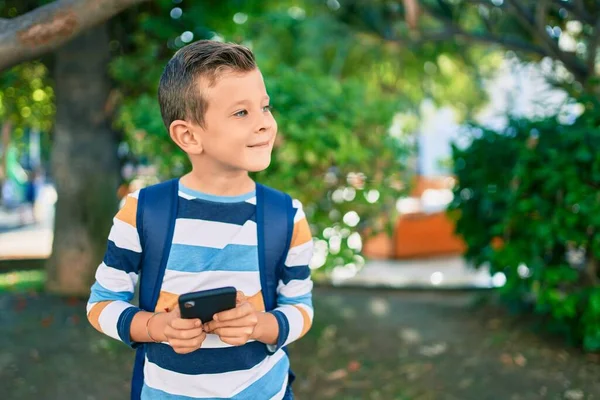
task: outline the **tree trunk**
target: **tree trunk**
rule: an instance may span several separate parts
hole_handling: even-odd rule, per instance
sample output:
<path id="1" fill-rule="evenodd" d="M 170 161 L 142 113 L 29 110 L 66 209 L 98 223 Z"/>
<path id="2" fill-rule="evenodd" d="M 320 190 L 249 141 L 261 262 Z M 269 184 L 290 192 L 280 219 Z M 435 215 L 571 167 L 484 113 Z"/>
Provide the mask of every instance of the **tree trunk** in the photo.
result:
<path id="1" fill-rule="evenodd" d="M 95 270 L 102 260 L 108 234 L 117 205 L 116 191 L 118 184 L 119 170 L 117 156 L 117 137 L 111 129 L 111 116 L 107 106 L 111 83 L 107 74 L 107 66 L 109 59 L 109 39 L 106 25 L 101 25 L 84 33 L 58 50 L 56 54 L 55 77 L 56 102 L 57 106 L 55 132 L 52 153 L 52 169 L 57 188 L 58 200 L 57 204 L 52 255 L 47 267 L 48 276 L 47 287 L 48 291 L 64 295 L 88 296 Z"/>

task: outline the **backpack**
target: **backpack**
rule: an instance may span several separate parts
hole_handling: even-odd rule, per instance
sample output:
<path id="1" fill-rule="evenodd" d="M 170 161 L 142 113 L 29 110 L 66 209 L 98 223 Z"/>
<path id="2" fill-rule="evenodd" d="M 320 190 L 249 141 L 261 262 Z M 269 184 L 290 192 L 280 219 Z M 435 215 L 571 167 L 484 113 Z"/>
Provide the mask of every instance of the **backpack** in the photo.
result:
<path id="1" fill-rule="evenodd" d="M 156 306 L 171 246 L 177 212 L 179 180 L 174 179 L 144 188 L 139 192 L 136 220 L 137 228 L 143 252 L 140 272 L 139 305 L 142 310 L 153 312 Z M 275 309 L 277 305 L 277 286 L 292 237 L 294 213 L 291 197 L 284 193 L 256 183 L 256 215 L 260 279 L 266 312 Z M 139 400 L 144 380 L 143 370 L 145 359 L 145 343 L 135 344 L 136 353 L 132 381 L 131 400 Z M 294 379 L 294 373 L 289 370 L 289 385 Z"/>

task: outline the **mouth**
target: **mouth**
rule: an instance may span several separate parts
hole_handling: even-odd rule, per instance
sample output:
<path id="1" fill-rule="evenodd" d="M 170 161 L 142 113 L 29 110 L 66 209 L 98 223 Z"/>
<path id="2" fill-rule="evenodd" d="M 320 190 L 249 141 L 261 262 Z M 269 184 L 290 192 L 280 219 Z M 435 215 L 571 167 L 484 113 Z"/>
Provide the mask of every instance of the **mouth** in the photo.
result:
<path id="1" fill-rule="evenodd" d="M 269 146 L 270 142 L 270 140 L 269 140 L 262 142 L 252 145 L 247 146 L 247 147 L 252 148 L 264 148 Z"/>

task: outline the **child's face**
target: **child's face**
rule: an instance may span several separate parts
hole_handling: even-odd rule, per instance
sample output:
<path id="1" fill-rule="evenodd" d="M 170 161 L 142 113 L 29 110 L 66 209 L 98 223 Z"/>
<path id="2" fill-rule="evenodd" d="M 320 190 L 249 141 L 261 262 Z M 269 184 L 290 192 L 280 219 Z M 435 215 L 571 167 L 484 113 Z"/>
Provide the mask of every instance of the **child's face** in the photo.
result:
<path id="1" fill-rule="evenodd" d="M 269 109 L 269 100 L 261 72 L 257 69 L 250 72 L 241 73 L 237 72 L 226 72 L 219 77 L 215 85 L 210 88 L 201 82 L 201 90 L 207 101 L 208 107 L 204 116 L 204 127 L 197 127 L 202 146 L 202 155 L 226 170 L 241 170 L 254 172 L 266 169 L 271 162 L 271 153 L 277 130 L 277 125 Z"/>

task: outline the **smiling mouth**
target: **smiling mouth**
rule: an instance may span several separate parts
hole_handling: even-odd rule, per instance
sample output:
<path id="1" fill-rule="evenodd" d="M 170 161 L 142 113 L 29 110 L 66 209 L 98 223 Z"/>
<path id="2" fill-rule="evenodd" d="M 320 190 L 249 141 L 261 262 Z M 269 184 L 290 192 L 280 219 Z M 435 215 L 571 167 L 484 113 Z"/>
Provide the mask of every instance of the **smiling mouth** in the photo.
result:
<path id="1" fill-rule="evenodd" d="M 270 141 L 267 141 L 253 145 L 248 146 L 246 147 L 253 148 L 260 148 L 267 147 L 270 143 Z"/>

